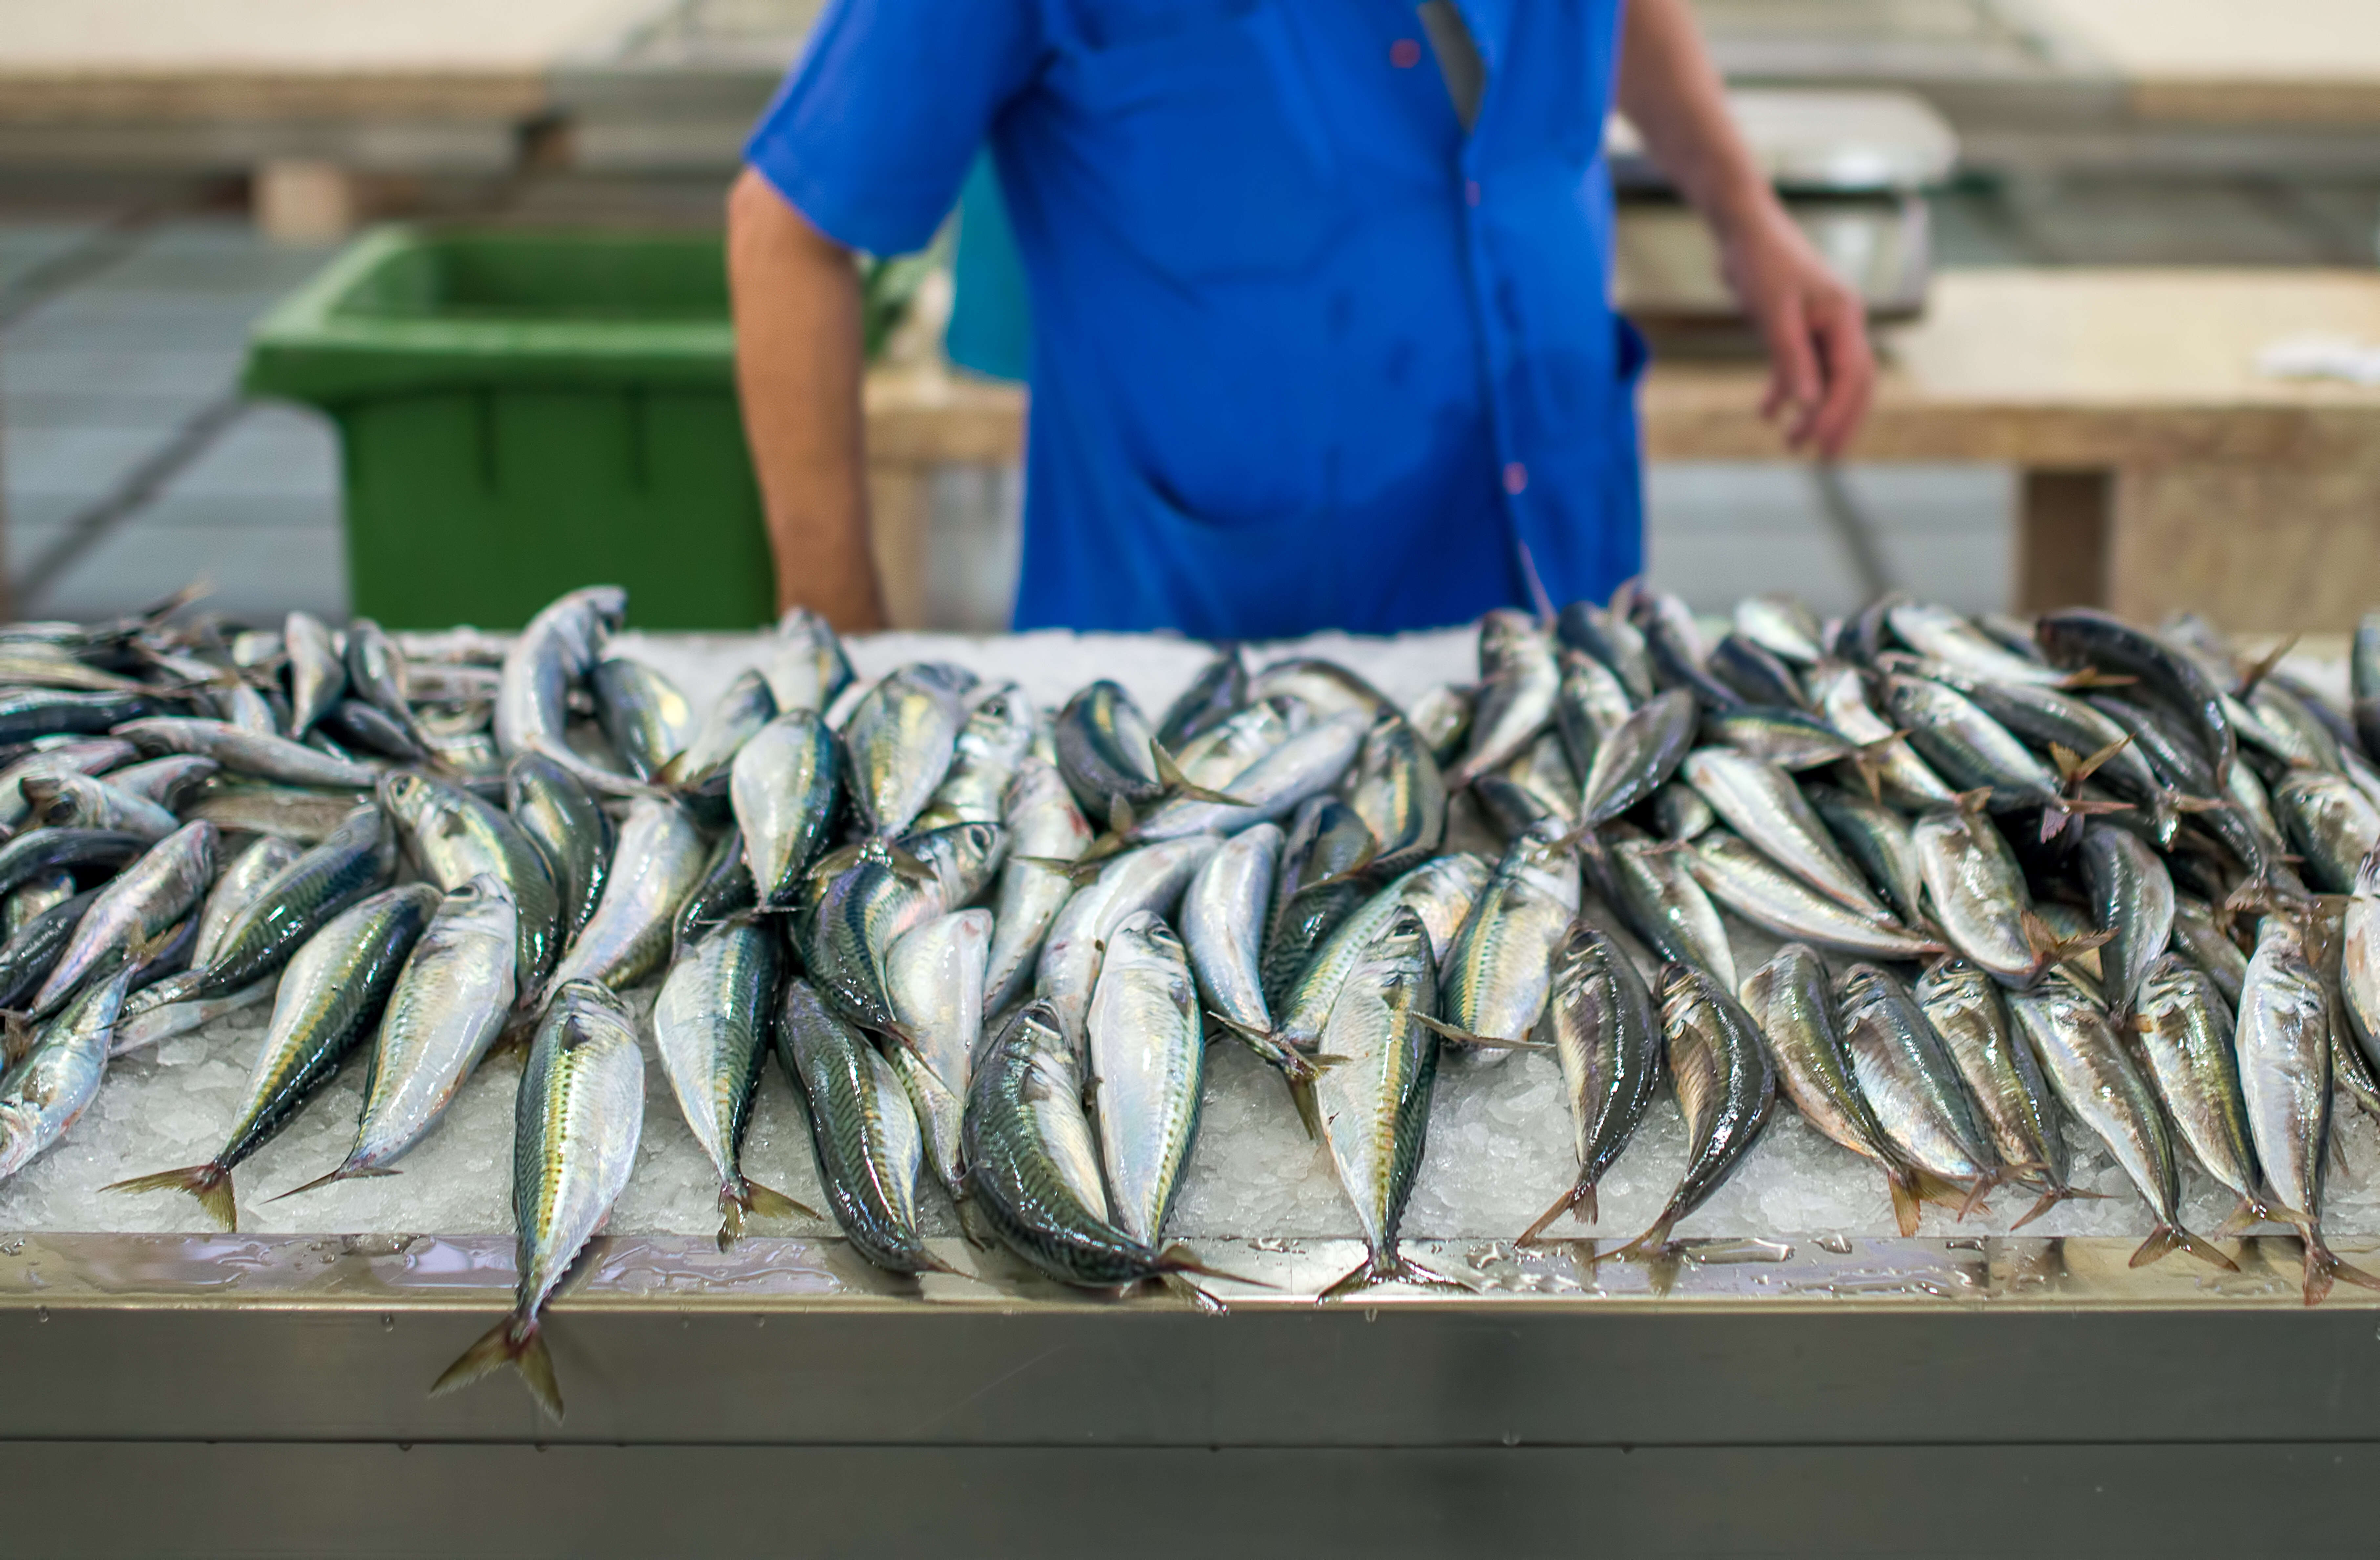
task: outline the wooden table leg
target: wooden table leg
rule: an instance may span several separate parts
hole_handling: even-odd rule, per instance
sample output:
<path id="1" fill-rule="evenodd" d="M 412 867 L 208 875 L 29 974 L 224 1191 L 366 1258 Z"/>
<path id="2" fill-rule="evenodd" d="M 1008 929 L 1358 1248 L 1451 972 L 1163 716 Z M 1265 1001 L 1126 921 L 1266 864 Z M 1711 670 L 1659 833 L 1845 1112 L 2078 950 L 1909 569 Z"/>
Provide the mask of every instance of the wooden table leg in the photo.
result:
<path id="1" fill-rule="evenodd" d="M 928 628 L 927 551 L 931 503 L 931 468 L 923 464 L 879 460 L 870 462 L 868 477 L 872 542 L 889 622 L 893 628 L 913 629 Z"/>
<path id="2" fill-rule="evenodd" d="M 2360 461 L 2188 461 L 2123 470 L 2118 475 L 2107 552 L 2107 603 L 2112 611 L 2152 624 L 2181 611 L 2200 613 L 2226 632 L 2344 632 L 2380 601 L 2380 457 Z"/>
<path id="3" fill-rule="evenodd" d="M 2035 613 L 2065 606 L 2107 604 L 2109 584 L 2109 552 L 2115 478 L 2111 471 L 2086 469 L 2028 469 L 2021 473 L 2013 606 L 2021 613 Z"/>

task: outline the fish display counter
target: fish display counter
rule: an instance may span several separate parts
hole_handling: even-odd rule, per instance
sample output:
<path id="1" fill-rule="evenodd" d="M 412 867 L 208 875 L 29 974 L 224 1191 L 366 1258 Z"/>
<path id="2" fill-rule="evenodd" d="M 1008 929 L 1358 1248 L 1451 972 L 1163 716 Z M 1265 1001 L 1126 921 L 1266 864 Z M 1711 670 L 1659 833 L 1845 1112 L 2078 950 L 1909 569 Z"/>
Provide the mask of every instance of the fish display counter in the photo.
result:
<path id="1" fill-rule="evenodd" d="M 1232 1542 L 1385 1554 L 1576 1549 L 1584 1536 L 1648 1554 L 1909 1552 L 1919 1522 L 1979 1491 L 2018 1491 L 2032 1548 L 2325 1553 L 2361 1542 L 2338 1501 L 2380 1443 L 2380 1133 L 2356 1102 L 2355 1054 L 2326 1053 L 2311 1163 L 2293 1167 L 2242 1048 L 2234 1082 L 2245 1177 L 2159 1065 L 2191 906 L 2217 905 L 2245 980 L 2222 1000 L 2224 1056 L 2294 956 L 2350 994 L 2359 942 L 2323 840 L 2298 840 L 2251 884 L 2184 859 L 2154 949 L 2143 951 L 2131 898 L 2094 899 L 2095 832 L 2129 808 L 2168 838 L 2212 837 L 2204 797 L 2068 747 L 2003 848 L 2074 840 L 2075 906 L 2054 892 L 2066 869 L 2023 862 L 2037 896 L 2005 1032 L 2054 1076 L 2058 1030 L 2025 993 L 2060 993 L 2098 1016 L 2141 1096 L 2147 1170 L 2087 1091 L 2034 1076 L 2046 1140 L 2021 1155 L 1993 1142 L 1983 1092 L 1892 1069 L 1902 1003 L 1953 1063 L 1946 970 L 1988 952 L 1950 884 L 1869 870 L 1827 789 L 1888 811 L 1892 786 L 1971 792 L 1957 750 L 1896 678 L 1956 690 L 1967 622 L 1869 624 L 1870 728 L 1817 692 L 1858 624 L 1823 630 L 1824 654 L 1756 658 L 1764 609 L 1663 628 L 1652 603 L 1656 687 L 1581 667 L 1584 628 L 1495 623 L 1389 640 L 1326 637 L 1250 650 L 1220 692 L 1210 648 L 1165 637 L 909 635 L 854 639 L 849 688 L 818 689 L 854 798 L 831 828 L 784 799 L 802 793 L 791 697 L 750 725 L 784 748 L 749 795 L 702 763 L 717 716 L 785 672 L 788 637 L 601 634 L 546 709 L 567 745 L 506 729 L 509 643 L 467 633 L 390 638 L 404 691 L 372 700 L 369 626 L 310 657 L 306 627 L 188 634 L 173 696 L 204 686 L 231 725 L 247 696 L 285 732 L 308 701 L 334 737 L 306 750 L 370 770 L 395 859 L 285 951 L 277 985 L 207 976 L 259 934 L 211 897 L 269 843 L 273 882 L 354 823 L 332 774 L 268 782 L 267 760 L 165 708 L 112 711 L 89 777 L 170 813 L 128 864 L 84 863 L 92 846 L 53 840 L 58 896 L 103 898 L 200 823 L 219 834 L 197 888 L 93 973 L 8 1003 L 23 1060 L 1 1081 L 0 1296 L 15 1387 L 0 1412 L 18 1489 L 140 1490 L 149 1499 L 27 1503 L 30 1551 L 375 1554 L 408 1549 L 358 1511 L 455 1512 L 456 1553 L 646 1554 L 726 1542 L 911 1554 L 927 1546 L 1184 1554 Z M 1020 736 L 1011 768 L 1045 735 L 1075 799 L 1118 718 L 1083 708 L 1087 684 L 1169 727 L 1207 691 L 1208 731 L 1270 708 L 1296 728 L 1222 761 L 1176 726 L 1144 747 L 1149 789 L 1078 811 L 1075 831 L 999 847 L 1043 875 L 1055 904 L 1038 913 L 997 871 L 951 866 L 941 829 L 1003 828 L 1022 839 L 1019 781 L 991 785 L 997 823 L 968 822 L 969 723 L 993 698 Z M 550 800 L 502 783 L 523 751 L 587 768 L 614 880 L 574 883 L 558 853 L 552 906 L 446 854 L 478 815 L 441 823 L 419 784 L 490 798 L 536 843 Z M 1452 803 L 1417 848 L 1357 798 L 1383 721 L 1351 721 L 1345 752 L 1285 802 L 1267 789 L 1262 755 L 1333 740 L 1325 664 L 1390 706 L 1433 749 Z M 2352 770 L 2354 695 L 2347 656 L 2248 657 L 2232 703 L 2310 712 L 2295 738 L 2275 714 L 2248 735 L 2269 790 Z M 1792 775 L 1882 908 L 1853 927 L 1754 879 L 1794 852 L 1768 835 L 1729 754 Z M 896 822 L 855 726 L 869 691 L 959 673 L 951 751 Z M 813 932 L 820 886 L 870 861 L 943 897 L 885 939 L 880 1019 Z M 1509 714 L 1540 650 L 1568 684 L 1621 689 L 1599 734 L 1686 689 L 1686 731 L 1653 776 L 1564 763 L 1560 723 L 1592 714 L 1594 687 Z M 1697 944 L 1587 859 L 1559 913 L 1531 920 L 1531 883 L 1597 851 L 1689 868 L 1720 942 Z M 117 1051 L 60 1128 L 27 1124 L 27 1070 L 107 1018 Z M 1172 839 L 1203 841 L 1160 908 L 1075 926 L 1064 908 Z M 129 802 L 36 777 L 17 839 L 132 831 Z M 1649 1073 L 1616 1081 L 1562 1048 L 1586 1014 L 1639 1004 Z M 1299 1043 L 1295 986 L 1351 920 L 1375 918 L 1344 962 L 1358 985 Z M 909 977 L 954 959 L 978 1023 L 950 1061 Z M 606 952 L 607 905 L 659 872 L 667 935 Z M 1107 1220 L 1087 1271 L 1080 1234 L 1045 1218 L 1077 1152 Z M 1477 880 L 1445 927 L 1422 895 L 1376 908 L 1388 884 L 1475 858 Z M 1182 1087 L 1111 1037 L 1179 1025 L 1198 1061 Z M 1286 980 L 1262 969 L 1281 904 L 1323 908 Z M 358 1031 L 282 1065 L 303 1087 L 267 1086 L 262 1062 L 301 1023 Z M 213 774 L 123 780 L 170 737 Z M 1372 1076 L 1401 1106 L 1380 1137 L 1349 1136 Z M 985 1080 L 1016 1059 L 1028 1110 L 1004 1126 Z M 1535 998 L 1508 991 L 1498 949 L 1534 938 Z M 1834 1045 L 1796 1039 L 1794 993 L 1812 979 Z M 2318 729 L 2340 744 L 2336 767 L 2266 762 Z M 1038 956 L 1002 962 L 1001 921 L 1040 914 Z M 1079 934 L 1101 963 L 1070 986 L 1049 948 Z M 186 912 L 209 957 L 155 975 Z M 1781 668 L 1805 714 L 1739 692 Z M 664 850 L 656 808 L 692 812 L 690 843 Z M 1510 923 L 1463 936 L 1486 896 L 1501 893 Z M 1919 1549 L 2003 1548 L 2004 1525 Z M 377 705 L 415 753 L 375 750 Z"/>

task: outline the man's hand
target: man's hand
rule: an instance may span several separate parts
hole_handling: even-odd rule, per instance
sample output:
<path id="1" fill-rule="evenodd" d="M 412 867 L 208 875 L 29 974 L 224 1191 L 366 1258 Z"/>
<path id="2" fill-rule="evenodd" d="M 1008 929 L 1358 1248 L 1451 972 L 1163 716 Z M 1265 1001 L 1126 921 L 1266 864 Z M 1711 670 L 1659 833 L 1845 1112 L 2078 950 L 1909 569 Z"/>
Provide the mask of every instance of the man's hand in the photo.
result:
<path id="1" fill-rule="evenodd" d="M 1771 418 L 1790 408 L 1787 440 L 1795 449 L 1814 445 L 1828 459 L 1839 456 L 1857 429 L 1872 394 L 1875 373 L 1861 302 L 1827 267 L 1782 207 L 1731 121 L 1721 85 L 1684 0 L 1627 0 L 1618 85 L 1619 104 L 1660 167 L 1712 226 L 1720 246 L 1723 272 L 1766 344 L 1774 371 L 1762 412 Z"/>
<path id="2" fill-rule="evenodd" d="M 1772 195 L 1718 230 L 1724 274 L 1764 341 L 1771 364 L 1771 379 L 1761 408 L 1764 418 L 1790 413 L 1785 432 L 1789 445 L 1797 449 L 1814 445 L 1826 459 L 1837 458 L 1864 416 L 1873 390 L 1876 369 L 1865 329 L 1864 306 L 1856 294 L 1835 275 Z"/>

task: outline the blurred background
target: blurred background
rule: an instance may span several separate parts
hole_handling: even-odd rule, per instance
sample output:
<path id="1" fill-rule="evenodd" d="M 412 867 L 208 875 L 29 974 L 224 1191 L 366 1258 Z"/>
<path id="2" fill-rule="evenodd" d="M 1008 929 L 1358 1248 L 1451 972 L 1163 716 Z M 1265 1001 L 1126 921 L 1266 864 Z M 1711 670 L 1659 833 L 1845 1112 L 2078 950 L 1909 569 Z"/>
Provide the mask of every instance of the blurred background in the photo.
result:
<path id="1" fill-rule="evenodd" d="M 247 395 L 251 331 L 375 223 L 698 235 L 716 230 L 743 135 L 802 43 L 816 0 L 413 0 L 366 6 L 339 0 L 0 0 L 0 406 L 6 567 L 17 615 L 91 617 L 128 609 L 204 575 L 224 610 L 350 612 L 344 473 L 339 430 L 298 376 L 261 384 L 299 398 Z M 1884 320 L 1925 320 L 1952 274 L 2143 267 L 2371 272 L 2380 239 L 2380 8 L 2364 0 L 2267 0 L 2249 18 L 2234 0 L 1700 0 L 1699 8 L 1756 140 Z M 1781 588 L 1837 611 L 1894 585 L 1977 610 L 2012 602 L 2023 455 L 1843 467 L 1679 456 L 1657 440 L 1650 480 L 1652 574 L 1701 606 Z M 908 507 L 903 615 L 917 624 L 988 630 L 1005 622 L 1021 483 L 996 434 L 932 440 L 885 492 Z M 995 387 L 942 361 L 955 295 L 965 360 L 998 372 L 1019 326 L 1000 286 L 995 208 L 972 192 L 967 224 L 917 262 L 878 268 L 886 371 L 935 396 Z M 1735 349 L 1703 254 L 1619 130 L 1613 142 L 1630 210 L 1620 286 L 1670 359 L 1726 360 Z M 442 554 L 439 569 L 484 567 Z"/>

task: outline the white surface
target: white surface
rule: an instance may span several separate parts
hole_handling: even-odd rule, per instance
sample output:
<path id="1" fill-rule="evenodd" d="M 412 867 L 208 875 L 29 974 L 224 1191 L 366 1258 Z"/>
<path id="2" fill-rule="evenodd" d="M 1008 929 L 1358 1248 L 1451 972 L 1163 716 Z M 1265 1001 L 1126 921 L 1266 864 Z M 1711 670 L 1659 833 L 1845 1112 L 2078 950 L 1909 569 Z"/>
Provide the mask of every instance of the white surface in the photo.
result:
<path id="1" fill-rule="evenodd" d="M 179 76 L 252 72 L 393 73 L 424 71 L 468 73 L 540 71 L 564 52 L 655 7 L 655 0 L 511 0 L 493 6 L 475 0 L 0 0 L 0 76 L 140 73 Z"/>
<path id="2" fill-rule="evenodd" d="M 178 1193 L 128 1196 L 98 1189 L 112 1179 L 204 1160 L 217 1149 L 235 1110 L 270 1006 L 262 1006 L 115 1066 L 95 1103 L 61 1145 L 0 1189 L 0 1231 L 198 1231 L 210 1227 L 192 1199 Z M 327 1170 L 346 1154 L 360 1106 L 361 1054 L 236 1176 L 244 1231 L 297 1233 L 507 1234 L 511 1122 L 518 1061 L 500 1056 L 468 1082 L 444 1122 L 393 1177 L 346 1182 L 279 1203 L 263 1200 Z M 1489 1068 L 1451 1062 L 1439 1074 L 1427 1155 L 1404 1225 L 1414 1237 L 1512 1238 L 1569 1186 L 1573 1170 L 1558 1070 L 1548 1057 L 1524 1054 Z M 1278 1078 L 1235 1043 L 1210 1048 L 1208 1094 L 1196 1153 L 1167 1233 L 1179 1237 L 1354 1237 L 1358 1232 L 1322 1148 L 1307 1140 Z M 1870 1166 L 1819 1137 L 1784 1105 L 1736 1176 L 1678 1231 L 1682 1237 L 1895 1234 L 1883 1180 Z M 902 634 L 853 642 L 853 660 L 864 678 L 924 656 L 961 661 L 986 675 L 1014 676 L 1048 705 L 1100 674 L 1123 681 L 1154 716 L 1205 662 L 1203 647 L 1169 640 L 1038 634 L 992 641 Z M 616 1233 L 708 1236 L 718 1227 L 714 1178 L 677 1113 L 648 1041 L 647 1117 L 638 1164 L 612 1225 Z M 1684 1164 L 1682 1123 L 1666 1090 L 1603 1188 L 1599 1225 L 1558 1225 L 1555 1235 L 1634 1236 L 1661 1207 Z M 1399 700 L 1475 673 L 1465 630 L 1380 642 L 1334 637 L 1299 646 L 1346 660 Z M 786 1077 L 770 1062 L 743 1158 L 751 1177 L 822 1209 L 807 1128 Z M 2146 1211 L 2097 1142 L 2070 1126 L 2075 1186 L 2110 1195 L 2066 1204 L 2027 1227 L 2026 1234 L 2141 1236 L 2150 1227 Z M 2325 1225 L 2336 1234 L 2380 1234 L 2380 1134 L 2342 1100 L 2338 1115 L 2347 1167 L 2330 1179 Z M 753 640 L 625 638 L 621 644 L 668 670 L 698 702 L 710 701 L 756 654 Z M 2028 1193 L 2002 1192 L 1964 1225 L 1929 1209 L 1923 1234 L 2002 1231 L 2032 1205 Z M 2230 1213 L 2232 1198 L 2193 1165 L 2184 1172 L 2190 1227 L 2208 1234 Z M 956 1233 L 940 1192 L 923 1196 L 928 1233 Z M 755 1233 L 832 1234 L 830 1223 L 756 1221 Z M 1745 969 L 1774 942 L 1737 926 Z"/>

